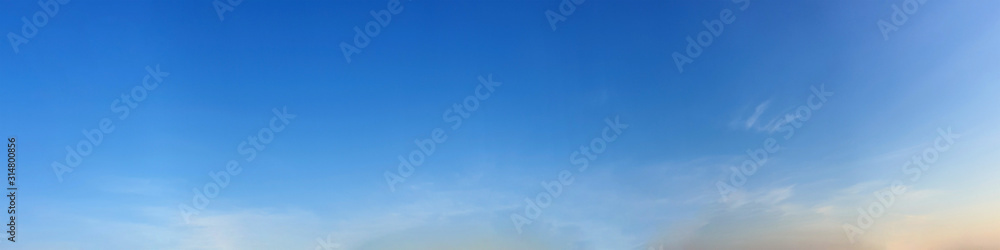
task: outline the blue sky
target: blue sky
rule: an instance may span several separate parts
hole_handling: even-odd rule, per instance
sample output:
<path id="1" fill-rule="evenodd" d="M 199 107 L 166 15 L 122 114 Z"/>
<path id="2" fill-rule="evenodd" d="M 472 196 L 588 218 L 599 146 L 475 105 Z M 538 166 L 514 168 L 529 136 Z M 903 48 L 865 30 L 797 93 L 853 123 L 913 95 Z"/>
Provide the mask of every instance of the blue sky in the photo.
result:
<path id="1" fill-rule="evenodd" d="M 561 1 L 401 1 L 401 11 L 348 63 L 339 44 L 354 42 L 355 28 L 374 20 L 368 12 L 385 10 L 388 1 L 244 1 L 221 15 L 207 1 L 70 1 L 61 6 L 26 44 L 0 46 L 3 108 L 0 131 L 19 140 L 18 243 L 3 242 L 8 249 L 324 249 L 316 240 L 335 242 L 343 249 L 626 249 L 649 246 L 672 248 L 867 249 L 908 249 L 999 245 L 1000 232 L 983 226 L 1000 220 L 989 208 L 1000 208 L 997 189 L 998 96 L 1000 27 L 995 14 L 1000 4 L 992 1 L 928 1 L 886 38 L 877 26 L 906 1 L 757 1 L 709 1 L 584 1 L 552 29 L 545 11 L 558 11 Z M 877 200 L 870 194 L 902 178 L 909 189 L 852 245 L 842 226 L 856 221 L 857 209 Z M 574 181 L 519 234 L 510 215 L 524 212 L 525 198 L 535 197 L 564 170 L 572 170 Z M 731 194 L 721 196 L 717 187 L 768 138 L 775 138 L 782 148 Z M 397 172 L 398 157 L 419 149 L 413 141 L 428 139 L 438 127 L 448 136 L 405 181 L 390 189 L 384 174 Z M 680 73 L 671 54 L 685 52 L 688 36 L 694 37 L 726 9 L 736 18 Z M 106 117 L 115 127 L 73 171 L 57 177 L 52 162 L 65 162 L 67 146 L 75 146 Z M 232 159 L 242 168 L 206 207 L 186 221 L 178 206 L 188 203 Z M 899 167 L 933 146 L 940 128 L 962 135 L 918 181 Z M 600 137 L 609 117 L 629 126 L 583 171 L 577 171 L 570 154 Z M 249 162 L 239 144 L 270 125 L 275 108 L 296 116 Z M 476 93 L 482 76 L 501 83 L 455 130 L 442 114 Z M 834 93 L 787 140 L 777 129 L 783 119 L 808 103 L 815 87 Z M 113 102 L 142 84 L 148 67 L 161 69 L 162 81 L 122 119 Z M 4 2 L 0 29 L 21 36 L 22 20 L 44 9 L 34 2 Z M 941 225 L 958 228 L 943 234 Z"/>

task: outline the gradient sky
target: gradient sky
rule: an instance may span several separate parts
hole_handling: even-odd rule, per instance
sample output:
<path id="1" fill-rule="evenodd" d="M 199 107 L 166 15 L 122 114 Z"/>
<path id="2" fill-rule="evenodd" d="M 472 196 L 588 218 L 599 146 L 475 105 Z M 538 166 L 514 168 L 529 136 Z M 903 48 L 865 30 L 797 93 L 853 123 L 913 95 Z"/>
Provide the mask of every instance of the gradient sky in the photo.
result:
<path id="1" fill-rule="evenodd" d="M 387 1 L 243 1 L 220 19 L 211 1 L 73 1 L 66 3 L 31 40 L 14 51 L 6 41 L 0 48 L 1 133 L 18 138 L 18 243 L 2 242 L 3 249 L 317 249 L 319 240 L 338 243 L 341 249 L 782 249 L 895 249 L 1000 248 L 1000 185 L 999 181 L 1000 103 L 1000 1 L 928 1 L 885 39 L 876 23 L 890 19 L 897 1 L 752 1 L 744 11 L 733 1 L 585 1 L 553 31 L 544 12 L 557 9 L 561 1 L 402 1 L 403 10 L 348 63 L 338 44 L 353 41 L 356 27 L 373 20 L 368 11 L 385 9 Z M 858 221 L 857 209 L 878 201 L 872 194 L 896 180 L 903 180 L 908 190 L 852 245 L 841 226 Z M 545 191 L 539 183 L 556 180 L 562 170 L 573 170 L 575 181 L 520 234 L 509 217 L 524 210 L 524 199 Z M 705 31 L 702 20 L 715 20 L 723 9 L 732 10 L 736 19 L 680 73 L 670 55 L 687 47 L 686 37 Z M 777 138 L 781 148 L 741 187 L 723 200 L 716 186 L 768 138 Z M 436 128 L 443 128 L 449 137 L 403 182 L 390 191 L 384 176 Z M 212 180 L 207 173 L 224 171 L 229 160 L 239 160 L 243 169 L 202 212 L 185 222 L 178 205 L 191 204 L 195 191 Z M 105 117 L 116 126 L 74 171 L 57 178 L 51 163 L 66 159 L 65 147 L 76 144 Z M 600 135 L 608 117 L 630 126 L 583 172 L 576 172 L 569 155 Z M 275 107 L 297 116 L 249 163 L 237 148 L 240 143 L 269 125 Z M 962 135 L 916 182 L 900 167 L 932 146 L 941 128 Z M 481 75 L 503 83 L 455 130 L 441 114 L 474 93 Z M 122 120 L 111 104 L 143 81 L 149 66 L 170 74 Z M 820 86 L 835 94 L 786 140 L 775 124 L 804 104 Z M 5 1 L 0 8 L 0 30 L 20 34 L 22 21 L 42 9 L 34 1 Z"/>

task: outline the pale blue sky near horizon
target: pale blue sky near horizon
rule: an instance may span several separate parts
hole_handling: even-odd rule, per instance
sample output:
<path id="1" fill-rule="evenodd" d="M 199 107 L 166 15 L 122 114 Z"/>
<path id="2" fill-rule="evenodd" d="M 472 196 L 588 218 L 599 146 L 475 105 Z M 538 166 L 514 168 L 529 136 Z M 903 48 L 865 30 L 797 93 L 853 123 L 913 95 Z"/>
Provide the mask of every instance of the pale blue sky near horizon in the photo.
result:
<path id="1" fill-rule="evenodd" d="M 711 235 L 720 221 L 741 206 L 720 202 L 716 183 L 766 139 L 782 137 L 766 128 L 807 101 L 815 86 L 835 93 L 789 140 L 777 139 L 782 149 L 741 188 L 767 205 L 794 203 L 803 208 L 838 204 L 848 213 L 861 203 L 829 200 L 845 189 L 903 178 L 899 165 L 934 140 L 940 127 L 967 135 L 970 142 L 941 160 L 970 171 L 926 175 L 917 187 L 966 194 L 999 171 L 972 172 L 997 161 L 987 157 L 997 142 L 998 46 L 1000 1 L 927 1 L 885 40 L 876 23 L 889 18 L 897 1 L 752 1 L 744 11 L 734 1 L 585 1 L 553 31 L 543 13 L 557 9 L 561 1 L 401 1 L 403 8 L 348 64 L 338 44 L 354 41 L 354 28 L 373 20 L 368 11 L 386 9 L 386 0 L 335 2 L 245 0 L 220 20 L 210 1 L 73 1 L 61 6 L 57 14 L 15 53 L 6 40 L 0 47 L 0 81 L 4 103 L 0 132 L 18 138 L 19 238 L 13 249 L 178 249 L 315 248 L 315 238 L 335 234 L 347 249 L 378 249 L 376 242 L 423 228 L 484 228 L 515 240 L 538 239 L 557 249 L 621 249 L 676 236 L 668 232 L 702 224 L 691 232 Z M 509 215 L 523 209 L 525 199 L 544 190 L 538 182 L 555 180 L 560 171 L 573 168 L 568 155 L 599 135 L 608 117 L 630 125 L 575 181 L 523 234 L 516 234 Z M 191 203 L 193 191 L 211 180 L 208 171 L 223 171 L 228 160 L 240 160 L 243 169 L 191 224 L 184 224 L 177 206 Z M 449 138 L 392 193 L 387 186 L 384 171 L 396 171 L 397 157 L 415 150 L 414 140 L 429 138 L 434 128 L 443 128 Z M 86 138 L 80 131 L 95 129 L 102 118 L 113 119 L 115 128 L 74 171 L 58 180 L 51 167 L 53 161 L 65 162 L 66 147 Z M 723 9 L 732 10 L 736 19 L 680 73 L 670 54 L 684 51 L 687 38 L 705 30 L 701 20 L 715 20 Z M 239 143 L 269 124 L 275 107 L 297 116 L 248 164 L 237 150 Z M 503 83 L 454 131 L 441 113 L 474 93 L 481 75 Z M 149 66 L 170 73 L 123 121 L 110 107 L 113 101 L 142 82 Z M 34 1 L 5 2 L 0 9 L 0 31 L 20 33 L 22 18 L 42 10 Z M 245 232 L 247 221 L 269 221 L 284 232 Z"/>

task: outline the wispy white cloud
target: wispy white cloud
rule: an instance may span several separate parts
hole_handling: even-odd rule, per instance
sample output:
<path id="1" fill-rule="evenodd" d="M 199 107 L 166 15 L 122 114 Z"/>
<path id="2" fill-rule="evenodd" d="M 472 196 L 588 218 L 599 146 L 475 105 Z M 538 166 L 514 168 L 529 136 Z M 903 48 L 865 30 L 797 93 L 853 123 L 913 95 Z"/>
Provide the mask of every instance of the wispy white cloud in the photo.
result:
<path id="1" fill-rule="evenodd" d="M 772 133 L 778 130 L 778 129 L 785 121 L 796 118 L 795 115 L 784 113 L 778 116 L 771 117 L 770 119 L 764 118 L 771 105 L 772 100 L 766 100 L 754 106 L 752 110 L 749 114 L 743 114 L 739 115 L 731 121 L 730 126 L 735 129 L 767 133 Z M 744 112 L 750 107 L 743 107 Z"/>
<path id="2" fill-rule="evenodd" d="M 757 190 L 744 193 L 737 207 L 723 202 L 705 207 L 700 216 L 674 223 L 658 237 L 645 246 L 661 249 L 899 249 L 995 249 L 1000 246 L 1000 230 L 995 230 L 994 223 L 1000 222 L 1000 216 L 987 210 L 1000 208 L 1000 202 L 985 202 L 970 200 L 974 195 L 949 195 L 943 190 L 912 189 L 896 200 L 896 204 L 874 223 L 856 243 L 851 243 L 842 227 L 843 223 L 856 221 L 857 215 L 856 208 L 875 199 L 870 193 L 879 182 L 862 182 L 835 191 L 824 199 L 816 201 L 808 199 L 791 199 L 794 194 L 793 186 Z M 947 232 L 939 231 L 943 228 L 950 228 Z"/>
<path id="3" fill-rule="evenodd" d="M 746 120 L 745 125 L 747 129 L 754 127 L 754 126 L 761 115 L 765 112 L 768 107 L 770 103 L 770 99 L 756 106 L 754 110 L 754 113 Z"/>

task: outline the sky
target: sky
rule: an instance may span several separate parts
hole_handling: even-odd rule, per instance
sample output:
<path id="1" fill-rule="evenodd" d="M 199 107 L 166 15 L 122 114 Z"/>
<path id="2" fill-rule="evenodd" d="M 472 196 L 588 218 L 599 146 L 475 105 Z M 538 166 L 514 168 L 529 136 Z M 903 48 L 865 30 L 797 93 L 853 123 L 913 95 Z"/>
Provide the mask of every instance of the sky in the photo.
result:
<path id="1" fill-rule="evenodd" d="M 17 139 L 16 242 L 4 241 L 2 249 L 811 249 L 1000 249 L 1000 181 L 1000 146 L 1000 69 L 1000 1 L 766 1 L 762 0 L 660 1 L 554 0 L 506 1 L 271 1 L 245 0 L 121 1 L 5 1 L 0 8 L 0 30 L 8 33 L 0 51 L 0 133 Z"/>

